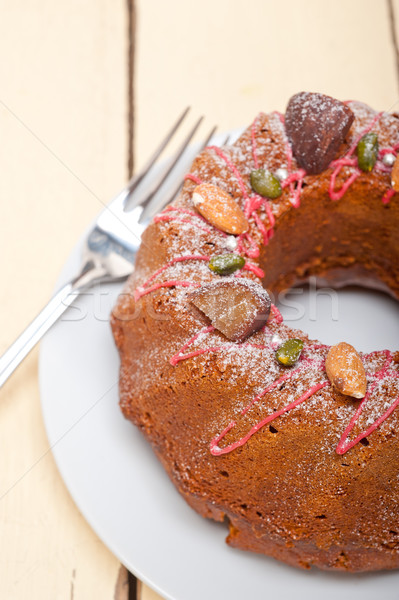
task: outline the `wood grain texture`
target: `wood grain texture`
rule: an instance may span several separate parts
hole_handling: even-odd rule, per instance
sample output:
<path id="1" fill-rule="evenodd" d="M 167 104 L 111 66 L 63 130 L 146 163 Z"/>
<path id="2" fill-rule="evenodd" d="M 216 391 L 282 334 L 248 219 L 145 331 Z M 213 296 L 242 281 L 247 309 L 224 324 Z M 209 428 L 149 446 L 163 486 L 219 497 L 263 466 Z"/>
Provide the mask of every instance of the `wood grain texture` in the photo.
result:
<path id="1" fill-rule="evenodd" d="M 162 596 L 161 596 L 152 589 L 140 581 L 138 587 L 137 600 L 162 600 Z"/>
<path id="2" fill-rule="evenodd" d="M 399 89 L 399 13 L 399 2 L 396 0 L 386 0 L 387 2 L 388 15 L 390 28 L 391 38 L 392 47 L 396 66 L 396 83 L 398 91 Z"/>
<path id="3" fill-rule="evenodd" d="M 254 0 L 236 0 L 233 4 L 226 0 L 202 2 L 200 7 L 184 0 L 161 3 L 156 0 L 139 0 L 137 4 L 136 127 L 135 141 L 139 159 L 148 153 L 157 133 L 186 105 L 191 105 L 225 130 L 242 126 L 259 111 L 284 110 L 290 96 L 299 91 L 320 91 L 341 99 L 360 99 L 379 109 L 388 110 L 398 101 L 395 58 L 392 49 L 387 3 L 370 0 L 337 0 L 330 2 L 315 0 L 283 0 L 279 2 L 262 2 Z"/>
<path id="4" fill-rule="evenodd" d="M 1 91 L 0 96 L 0 252 L 3 283 L 0 287 L 0 353 L 6 348 L 48 299 L 60 269 L 76 240 L 101 207 L 125 182 L 133 157 L 127 119 L 129 112 L 127 46 L 127 6 L 124 0 L 95 0 L 59 2 L 48 0 L 0 0 Z M 185 0 L 138 0 L 134 85 L 136 109 L 134 114 L 136 167 L 140 166 L 173 119 L 188 104 L 225 130 L 244 125 L 260 110 L 284 109 L 289 96 L 300 90 L 321 91 L 340 98 L 360 98 L 380 109 L 391 109 L 397 101 L 398 77 L 387 3 L 370 0 L 337 0 L 328 3 L 317 0 L 282 0 L 278 3 L 259 0 L 203 0 L 200 7 Z M 84 600 L 88 598 L 127 600 L 126 572 L 93 533 L 75 507 L 59 475 L 48 446 L 41 416 L 37 375 L 38 350 L 34 351 L 0 392 L 0 597 L 14 600 L 46 598 Z M 140 600 L 154 600 L 160 597 L 144 584 L 137 589 Z M 398 35 L 399 0 L 392 0 L 395 30 Z"/>
<path id="5" fill-rule="evenodd" d="M 2 280 L 0 288 L 0 354 L 8 346 L 48 300 L 63 262 L 87 225 L 127 178 L 127 122 L 126 8 L 123 0 L 97 0 L 58 2 L 47 0 L 0 0 L 1 23 L 0 28 L 0 78 L 2 82 L 0 96 L 0 249 Z M 118 578 L 120 564 L 96 536 L 75 507 L 61 479 L 48 446 L 40 409 L 37 370 L 38 353 L 37 348 L 25 361 L 0 392 L 0 598 L 43 600 L 43 598 L 85 600 L 89 598 L 126 600 L 126 591 Z"/>
<path id="6" fill-rule="evenodd" d="M 128 175 L 130 179 L 134 171 L 134 89 L 135 67 L 135 46 L 136 24 L 136 19 L 135 4 L 134 0 L 127 0 L 127 25 L 128 29 L 127 33 L 128 39 L 127 76 L 128 108 Z"/>

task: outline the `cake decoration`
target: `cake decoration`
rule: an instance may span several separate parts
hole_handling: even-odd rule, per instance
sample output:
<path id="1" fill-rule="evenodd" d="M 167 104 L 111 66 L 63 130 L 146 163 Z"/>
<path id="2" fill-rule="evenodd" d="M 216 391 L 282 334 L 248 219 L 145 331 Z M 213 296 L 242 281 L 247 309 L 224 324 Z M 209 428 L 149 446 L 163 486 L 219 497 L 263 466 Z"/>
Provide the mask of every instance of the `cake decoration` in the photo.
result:
<path id="1" fill-rule="evenodd" d="M 361 359 L 358 353 L 353 346 L 345 342 L 342 342 L 331 347 L 327 355 L 325 366 L 328 377 L 334 388 L 344 395 L 350 396 L 359 399 L 363 398 L 366 395 L 367 381 L 365 370 Z"/>
<path id="2" fill-rule="evenodd" d="M 345 194 L 350 188 L 361 174 L 362 172 L 359 167 L 358 159 L 353 156 L 357 148 L 360 141 L 365 135 L 371 131 L 382 117 L 382 113 L 377 113 L 365 128 L 355 139 L 344 156 L 333 161 L 329 166 L 334 169 L 330 179 L 329 193 L 331 200 L 336 201 L 342 199 Z M 336 180 L 340 175 L 342 170 L 349 167 L 352 167 L 352 171 L 347 180 L 342 185 L 340 189 L 336 191 Z M 384 203 L 384 196 L 381 201 Z"/>
<path id="3" fill-rule="evenodd" d="M 398 382 L 399 377 L 399 373 L 397 369 L 392 369 L 392 354 L 386 350 L 381 352 L 374 352 L 362 357 L 367 360 L 373 359 L 382 356 L 383 362 L 375 372 L 369 375 L 371 382 L 365 395 L 344 431 L 337 446 L 336 452 L 341 455 L 345 453 L 374 432 L 388 419 L 399 405 L 399 394 L 390 402 L 386 402 L 381 413 L 377 417 L 373 412 L 370 406 L 370 399 L 378 397 L 378 387 L 383 382 L 389 386 L 388 382 Z M 362 420 L 366 423 L 366 428 L 350 440 L 348 439 L 350 435 L 368 408 L 370 417 Z M 386 469 L 386 460 L 384 462 Z"/>
<path id="4" fill-rule="evenodd" d="M 382 163 L 387 167 L 391 167 L 394 165 L 396 158 L 395 154 L 392 153 L 388 151 L 382 157 Z"/>
<path id="5" fill-rule="evenodd" d="M 354 114 L 348 106 L 338 100 L 320 93 L 301 92 L 293 96 L 288 103 L 285 118 L 285 125 L 292 147 L 294 156 L 300 166 L 309 174 L 318 174 L 325 170 L 336 155 L 339 148 L 346 136 L 354 119 Z"/>
<path id="6" fill-rule="evenodd" d="M 237 254 L 224 254 L 212 257 L 209 262 L 209 266 L 210 270 L 218 274 L 223 276 L 232 274 L 239 269 L 243 268 L 245 264 L 245 259 L 241 256 Z"/>
<path id="7" fill-rule="evenodd" d="M 393 189 L 397 192 L 399 192 L 399 155 L 395 160 L 393 164 L 393 166 L 391 174 L 391 184 Z"/>
<path id="8" fill-rule="evenodd" d="M 285 366 L 293 366 L 298 360 L 300 356 L 304 346 L 303 340 L 296 338 L 291 338 L 282 343 L 278 348 L 275 353 L 276 358 L 278 362 Z"/>
<path id="9" fill-rule="evenodd" d="M 237 239 L 235 236 L 231 235 L 229 235 L 226 239 L 224 244 L 225 248 L 232 251 L 236 250 L 236 249 L 238 245 Z"/>
<path id="10" fill-rule="evenodd" d="M 270 171 L 263 169 L 257 169 L 250 172 L 250 183 L 252 188 L 256 193 L 265 198 L 275 199 L 281 196 L 282 192 L 281 184 L 279 178 L 274 175 Z"/>
<path id="11" fill-rule="evenodd" d="M 370 132 L 362 137 L 359 142 L 356 149 L 356 153 L 358 158 L 358 165 L 361 170 L 366 172 L 370 172 L 374 167 L 377 161 L 379 147 L 377 134 Z"/>
<path id="12" fill-rule="evenodd" d="M 249 227 L 248 222 L 242 210 L 229 194 L 218 187 L 209 183 L 203 183 L 194 188 L 192 199 L 195 207 L 203 217 L 213 225 L 225 233 L 237 235 L 245 233 Z"/>
<path id="13" fill-rule="evenodd" d="M 208 317 L 214 327 L 230 340 L 237 342 L 241 342 L 264 325 L 269 317 L 271 301 L 269 295 L 260 284 L 250 280 L 233 278 L 211 282 L 190 293 L 189 300 Z"/>
<path id="14" fill-rule="evenodd" d="M 287 179 L 288 177 L 288 173 L 287 169 L 283 167 L 279 167 L 275 172 L 275 175 L 280 181 L 281 182 Z"/>
<path id="15" fill-rule="evenodd" d="M 147 436 L 171 478 L 188 503 L 203 516 L 230 523 L 229 545 L 262 553 L 299 567 L 354 571 L 399 568 L 399 478 L 399 353 L 386 350 L 367 354 L 344 350 L 344 361 L 334 361 L 334 350 L 287 325 L 270 298 L 313 275 L 335 287 L 352 281 L 381 286 L 399 298 L 398 263 L 399 206 L 396 195 L 394 163 L 399 150 L 399 119 L 386 113 L 379 113 L 356 101 L 342 103 L 355 115 L 351 126 L 342 139 L 323 170 L 315 175 L 299 156 L 286 127 L 287 115 L 260 113 L 233 146 L 206 148 L 194 161 L 178 199 L 159 214 L 144 234 L 134 273 L 113 312 L 112 325 L 121 358 L 121 409 Z M 231 202 L 241 210 L 249 227 L 240 233 L 230 233 L 200 213 L 192 198 L 197 186 L 210 185 L 226 194 Z M 251 172 L 262 168 L 279 178 L 282 194 L 274 199 L 260 195 L 250 184 Z M 376 134 L 379 148 L 371 172 L 360 169 L 357 147 L 367 133 Z M 288 354 L 291 365 L 279 361 L 276 354 L 281 346 L 303 343 L 298 357 Z M 241 303 L 236 294 L 244 285 L 247 293 Z M 256 303 L 269 292 L 263 308 Z"/>

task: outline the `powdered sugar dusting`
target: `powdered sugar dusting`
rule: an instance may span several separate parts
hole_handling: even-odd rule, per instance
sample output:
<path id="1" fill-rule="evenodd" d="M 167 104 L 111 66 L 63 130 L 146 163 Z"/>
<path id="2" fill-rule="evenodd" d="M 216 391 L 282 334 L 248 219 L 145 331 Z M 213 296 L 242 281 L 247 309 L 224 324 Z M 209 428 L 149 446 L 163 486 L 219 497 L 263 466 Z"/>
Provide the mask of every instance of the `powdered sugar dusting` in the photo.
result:
<path id="1" fill-rule="evenodd" d="M 311 187 L 313 179 L 297 167 L 288 145 L 282 116 L 276 113 L 268 116 L 261 114 L 232 148 L 209 148 L 196 160 L 179 199 L 156 219 L 160 234 L 168 237 L 167 258 L 170 263 L 155 276 L 144 264 L 139 267 L 136 275 L 140 290 L 148 289 L 147 279 L 160 286 L 172 282 L 169 288 L 160 292 L 176 313 L 188 314 L 188 290 L 183 288 L 187 284 L 193 288 L 218 279 L 208 268 L 205 260 L 191 259 L 195 255 L 212 256 L 228 249 L 254 258 L 254 269 L 239 272 L 239 277 L 245 279 L 246 285 L 258 287 L 257 261 L 259 246 L 267 243 L 273 232 L 274 222 L 293 206 L 299 206 L 302 182 Z M 354 401 L 336 403 L 332 396 L 324 367 L 326 347 L 319 344 L 309 343 L 302 332 L 295 332 L 276 322 L 270 316 L 268 325 L 244 343 L 231 343 L 215 330 L 202 331 L 204 324 L 194 319 L 192 334 L 195 338 L 183 352 L 177 352 L 176 366 L 183 360 L 191 360 L 198 364 L 215 364 L 220 373 L 227 372 L 231 384 L 245 376 L 254 399 L 287 374 L 275 361 L 274 352 L 280 343 L 293 336 L 304 338 L 306 342 L 302 358 L 298 364 L 299 372 L 283 380 L 279 406 L 268 405 L 268 393 L 264 394 L 242 417 L 242 422 L 252 426 L 256 415 L 261 423 L 270 411 L 281 411 L 286 405 L 292 408 L 281 413 L 279 419 L 292 419 L 313 411 L 317 418 L 331 419 L 334 424 L 329 442 L 336 445 L 356 413 Z M 249 233 L 244 236 L 228 236 L 211 225 L 195 211 L 198 199 L 192 195 L 194 187 L 202 182 L 213 184 L 228 193 L 246 214 L 250 224 Z M 389 426 L 388 412 L 398 385 L 397 366 L 386 372 L 381 380 L 374 374 L 380 366 L 380 358 L 367 357 L 368 387 L 375 385 L 364 408 L 354 421 L 347 439 L 354 440 L 387 412 L 387 417 L 380 424 L 382 433 Z M 348 102 L 355 114 L 355 123 L 347 137 L 348 149 L 352 147 L 359 135 L 373 123 L 381 141 L 380 160 L 388 152 L 395 154 L 399 143 L 398 127 L 392 117 L 384 114 L 378 115 L 363 104 Z M 283 194 L 278 200 L 268 202 L 253 195 L 249 181 L 251 170 L 257 166 L 289 174 L 282 182 Z M 333 191 L 339 167 L 348 179 L 339 192 L 340 199 L 358 176 L 356 159 L 348 157 L 348 164 L 336 165 L 331 177 Z M 235 418 L 243 411 L 243 406 L 235 405 L 229 418 Z M 170 262 L 178 256 L 187 256 L 187 261 Z M 232 428 L 226 435 L 226 444 L 233 434 Z M 215 432 L 224 425 L 220 420 L 215 426 Z M 233 435 L 238 434 L 241 425 L 237 424 Z M 385 393 L 392 400 L 381 400 Z M 322 103 L 312 109 L 323 110 Z M 353 375 L 348 364 L 348 375 Z"/>

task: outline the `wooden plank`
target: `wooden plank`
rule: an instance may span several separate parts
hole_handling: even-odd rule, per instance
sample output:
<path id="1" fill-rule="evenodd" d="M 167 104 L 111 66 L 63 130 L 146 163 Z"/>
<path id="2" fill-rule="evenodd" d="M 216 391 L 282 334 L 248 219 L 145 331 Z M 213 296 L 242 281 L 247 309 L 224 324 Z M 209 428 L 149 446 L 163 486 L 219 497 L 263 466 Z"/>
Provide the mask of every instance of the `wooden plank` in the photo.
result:
<path id="1" fill-rule="evenodd" d="M 61 266 L 86 226 L 103 205 L 125 182 L 127 173 L 126 6 L 123 0 L 72 0 L 60 3 L 49 0 L 25 0 L 12 3 L 0 0 L 1 26 L 0 51 L 3 58 L 0 64 L 1 91 L 0 106 L 1 143 L 0 148 L 0 252 L 3 284 L 0 288 L 0 354 L 49 299 Z M 126 576 L 116 559 L 94 534 L 74 505 L 59 475 L 48 447 L 40 410 L 37 371 L 38 353 L 36 349 L 0 392 L 0 534 L 2 542 L 0 553 L 0 597 L 14 599 L 73 598 L 77 600 L 95 599 L 127 598 Z"/>
<path id="2" fill-rule="evenodd" d="M 390 28 L 391 38 L 393 49 L 393 54 L 395 63 L 396 73 L 396 86 L 399 91 L 399 0 L 387 0 L 388 16 Z"/>
<path id="3" fill-rule="evenodd" d="M 235 0 L 234 6 L 227 0 L 216 2 L 206 0 L 194 10 L 192 4 L 183 0 L 160 3 L 156 0 L 139 0 L 137 4 L 138 26 L 136 88 L 136 146 L 138 162 L 147 154 L 161 131 L 185 105 L 191 105 L 225 130 L 243 126 L 259 111 L 284 110 L 290 95 L 302 90 L 323 92 L 342 99 L 360 99 L 380 110 L 388 110 L 397 102 L 396 70 L 392 49 L 386 3 L 372 0 L 337 0 L 330 2 L 315 0 L 282 0 L 278 2 L 264 2 L 253 0 Z"/>
<path id="4" fill-rule="evenodd" d="M 0 65 L 2 88 L 0 111 L 2 142 L 0 149 L 0 247 L 4 285 L 0 289 L 1 306 L 0 351 L 4 350 L 49 297 L 57 274 L 73 243 L 85 226 L 126 178 L 126 5 L 120 0 L 55 3 L 48 0 L 26 0 L 12 4 L 0 0 L 2 23 L 0 46 L 4 59 Z M 314 0 L 288 0 L 278 3 L 236 0 L 233 11 L 227 0 L 217 3 L 205 0 L 197 13 L 183 0 L 160 3 L 155 0 L 139 0 L 139 35 L 136 88 L 137 164 L 141 164 L 165 128 L 185 104 L 192 104 L 224 130 L 244 124 L 259 110 L 283 109 L 289 96 L 300 89 L 316 89 L 342 98 L 357 97 L 386 110 L 396 101 L 395 64 L 390 41 L 386 4 L 365 0 L 337 0 L 329 6 Z M 0 393 L 0 444 L 1 460 L 0 496 L 0 530 L 3 544 L 0 553 L 0 596 L 16 598 L 75 597 L 113 598 L 118 577 L 120 593 L 126 594 L 125 574 L 77 512 L 60 479 L 47 445 L 40 414 L 37 379 L 37 350 Z M 142 585 L 142 600 L 151 600 L 157 595 Z M 161 60 L 167 44 L 168 60 Z"/>
<path id="5" fill-rule="evenodd" d="M 137 600 L 162 600 L 162 597 L 152 589 L 143 583 L 139 581 Z"/>

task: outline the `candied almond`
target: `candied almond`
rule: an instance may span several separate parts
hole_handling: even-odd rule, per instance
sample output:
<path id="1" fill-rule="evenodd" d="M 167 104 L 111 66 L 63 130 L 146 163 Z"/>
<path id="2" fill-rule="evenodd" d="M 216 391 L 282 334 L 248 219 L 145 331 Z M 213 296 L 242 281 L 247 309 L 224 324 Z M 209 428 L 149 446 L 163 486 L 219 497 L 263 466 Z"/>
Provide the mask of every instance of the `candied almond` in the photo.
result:
<path id="1" fill-rule="evenodd" d="M 240 342 L 259 329 L 266 323 L 270 312 L 271 301 L 268 293 L 259 283 L 243 278 L 230 278 L 207 283 L 189 294 L 190 301 L 208 317 L 214 327 L 232 341 Z"/>
<path id="2" fill-rule="evenodd" d="M 212 184 L 204 183 L 195 187 L 192 198 L 195 207 L 201 215 L 213 225 L 226 233 L 237 235 L 244 233 L 248 230 L 249 226 L 248 222 L 242 210 L 230 195 L 220 188 Z"/>
<path id="3" fill-rule="evenodd" d="M 391 184 L 393 189 L 397 192 L 399 192 L 399 155 L 398 155 L 395 160 L 392 170 L 391 175 Z"/>
<path id="4" fill-rule="evenodd" d="M 360 356 L 353 346 L 345 342 L 342 342 L 331 347 L 327 355 L 325 365 L 327 374 L 330 381 L 337 390 L 343 394 L 359 399 L 364 397 L 366 393 L 367 382 L 365 370 Z"/>

